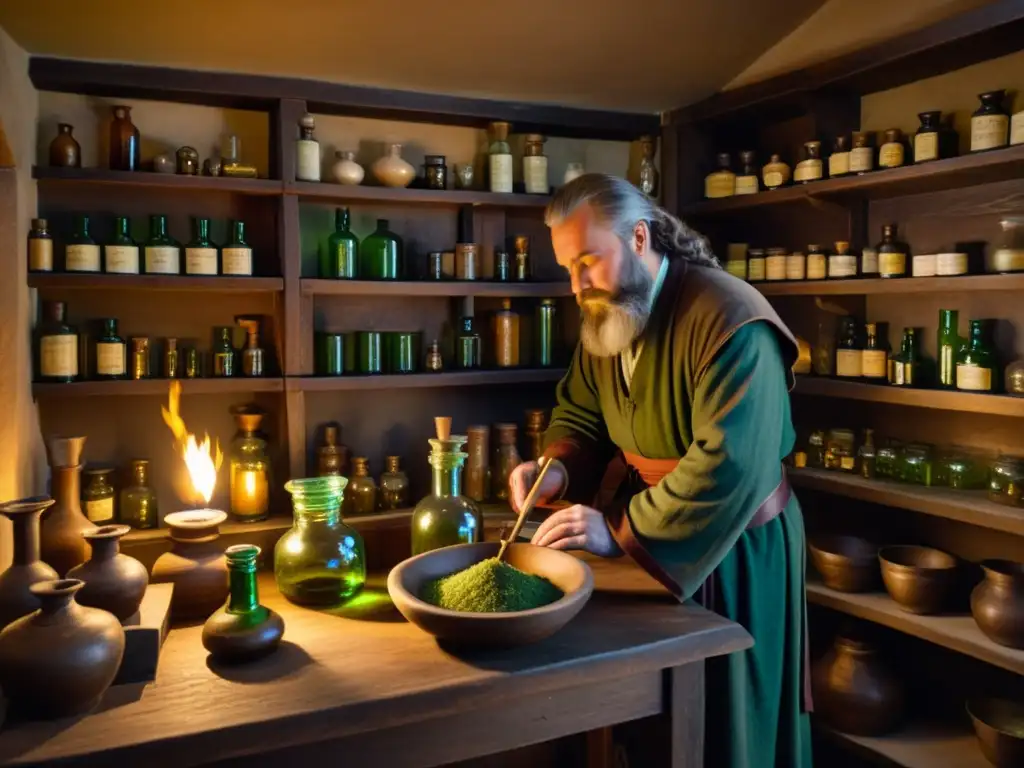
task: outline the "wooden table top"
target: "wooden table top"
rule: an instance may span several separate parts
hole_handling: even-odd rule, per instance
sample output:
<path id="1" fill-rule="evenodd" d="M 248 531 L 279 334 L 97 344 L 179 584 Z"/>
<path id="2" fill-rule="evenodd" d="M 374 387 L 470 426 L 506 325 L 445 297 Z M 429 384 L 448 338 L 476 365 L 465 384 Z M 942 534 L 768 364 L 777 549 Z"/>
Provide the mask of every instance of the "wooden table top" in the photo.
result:
<path id="1" fill-rule="evenodd" d="M 483 701 L 549 691 L 674 666 L 751 647 L 751 637 L 738 625 L 694 605 L 679 605 L 642 571 L 624 561 L 602 561 L 588 557 L 598 589 L 584 610 L 560 632 L 542 643 L 510 650 L 450 654 L 399 615 L 390 602 L 381 577 L 370 582 L 378 586 L 342 608 L 319 612 L 291 605 L 278 594 L 271 574 L 260 574 L 261 601 L 281 614 L 286 626 L 283 646 L 270 657 L 243 667 L 215 667 L 201 644 L 201 625 L 172 630 L 164 645 L 156 682 L 144 685 L 126 685 L 110 688 L 98 710 L 88 716 L 51 722 L 7 723 L 0 733 L 0 765 L 31 765 L 59 759 L 94 764 L 99 752 L 105 764 L 130 759 L 132 765 L 181 765 L 177 755 L 186 750 L 210 761 L 346 736 L 467 710 Z"/>

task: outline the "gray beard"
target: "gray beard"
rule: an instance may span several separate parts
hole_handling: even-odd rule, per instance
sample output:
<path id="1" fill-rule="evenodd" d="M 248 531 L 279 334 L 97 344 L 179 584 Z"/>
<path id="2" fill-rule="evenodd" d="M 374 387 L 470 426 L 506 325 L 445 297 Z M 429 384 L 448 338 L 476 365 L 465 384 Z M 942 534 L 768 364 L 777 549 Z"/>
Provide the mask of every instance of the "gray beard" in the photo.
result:
<path id="1" fill-rule="evenodd" d="M 600 357 L 615 356 L 627 349 L 643 332 L 650 317 L 650 298 L 654 280 L 639 258 L 628 250 L 629 260 L 618 293 L 611 295 L 604 291 L 592 290 L 585 291 L 578 300 L 581 310 L 581 342 L 588 353 Z"/>

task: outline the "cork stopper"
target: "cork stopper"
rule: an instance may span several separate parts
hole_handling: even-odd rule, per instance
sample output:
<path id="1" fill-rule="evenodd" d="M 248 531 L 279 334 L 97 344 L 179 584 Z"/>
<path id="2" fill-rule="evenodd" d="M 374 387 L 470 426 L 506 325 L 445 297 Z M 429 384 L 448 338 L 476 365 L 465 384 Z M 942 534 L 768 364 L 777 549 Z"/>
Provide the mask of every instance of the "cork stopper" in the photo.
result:
<path id="1" fill-rule="evenodd" d="M 846 241 L 836 241 L 834 244 L 835 250 L 837 254 L 845 254 L 849 249 L 850 243 Z"/>
<path id="2" fill-rule="evenodd" d="M 507 140 L 512 125 L 508 122 L 500 121 L 496 121 L 489 124 L 495 141 L 503 141 Z"/>
<path id="3" fill-rule="evenodd" d="M 452 417 L 435 417 L 434 421 L 437 439 L 441 441 L 446 441 L 450 438 L 451 431 Z"/>

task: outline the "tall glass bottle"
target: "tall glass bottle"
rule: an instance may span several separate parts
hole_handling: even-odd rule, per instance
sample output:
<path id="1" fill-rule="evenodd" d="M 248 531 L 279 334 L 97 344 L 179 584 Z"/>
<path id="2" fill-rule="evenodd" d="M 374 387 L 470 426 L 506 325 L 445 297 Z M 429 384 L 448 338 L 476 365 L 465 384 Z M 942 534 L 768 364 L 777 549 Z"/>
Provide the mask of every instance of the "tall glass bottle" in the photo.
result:
<path id="1" fill-rule="evenodd" d="M 100 246 L 94 241 L 89 232 L 90 217 L 84 216 L 76 216 L 74 230 L 66 243 L 65 252 L 65 269 L 69 272 L 101 272 L 101 255 Z"/>
<path id="2" fill-rule="evenodd" d="M 898 278 L 907 276 L 907 264 L 909 256 L 909 249 L 906 244 L 897 240 L 897 228 L 895 224 L 887 224 L 882 227 L 883 237 L 877 248 L 878 256 L 878 272 L 880 278 Z"/>
<path id="3" fill-rule="evenodd" d="M 865 326 L 866 336 L 865 346 L 862 352 L 862 377 L 870 381 L 878 381 L 885 382 L 888 375 L 888 344 L 878 338 L 877 324 L 868 322 Z"/>
<path id="4" fill-rule="evenodd" d="M 991 343 L 990 320 L 971 320 L 968 342 L 961 350 L 957 358 L 956 373 L 956 389 L 977 392 L 993 392 L 996 379 L 996 356 Z"/>
<path id="5" fill-rule="evenodd" d="M 869 428 L 865 428 L 863 440 L 857 451 L 857 458 L 858 470 L 862 477 L 867 479 L 871 479 L 875 477 L 875 472 L 876 450 L 874 440 L 874 430 Z"/>
<path id="6" fill-rule="evenodd" d="M 353 279 L 359 276 L 358 265 L 359 242 L 355 235 L 350 231 L 350 216 L 348 208 L 337 208 L 335 214 L 335 230 L 327 240 L 325 248 L 321 255 L 319 267 L 319 277 L 327 279 L 337 278 L 346 279 Z"/>
<path id="7" fill-rule="evenodd" d="M 490 128 L 492 139 L 488 150 L 489 176 L 490 191 L 501 193 L 513 193 L 513 160 L 510 146 L 508 142 L 508 137 L 511 126 L 508 122 L 492 122 Z"/>
<path id="8" fill-rule="evenodd" d="M 550 190 L 548 179 L 548 160 L 543 153 L 544 136 L 537 134 L 530 134 L 525 137 L 525 150 L 522 162 L 525 192 L 529 194 L 549 194 Z"/>
<path id="9" fill-rule="evenodd" d="M 538 305 L 535 323 L 536 335 L 535 364 L 542 367 L 548 367 L 554 365 L 555 325 L 555 303 L 553 299 L 545 298 Z"/>
<path id="10" fill-rule="evenodd" d="M 110 242 L 104 247 L 105 263 L 105 272 L 115 274 L 139 274 L 140 270 L 139 245 L 132 238 L 130 234 L 130 221 L 128 217 L 120 216 L 115 218 L 114 232 Z"/>
<path id="11" fill-rule="evenodd" d="M 79 377 L 79 356 L 77 331 L 66 323 L 66 303 L 59 301 L 43 301 L 42 306 L 42 319 L 36 331 L 35 355 L 36 359 L 36 379 L 41 382 L 72 382 Z"/>
<path id="12" fill-rule="evenodd" d="M 348 484 L 345 502 L 346 515 L 371 515 L 376 511 L 378 490 L 375 482 L 369 471 L 368 458 L 364 457 L 354 457 L 352 461 L 352 474 Z"/>
<path id="13" fill-rule="evenodd" d="M 938 370 L 937 383 L 939 388 L 952 389 L 956 387 L 956 371 L 957 355 L 962 343 L 958 333 L 959 323 L 957 310 L 940 309 L 937 345 Z"/>
<path id="14" fill-rule="evenodd" d="M 299 121 L 300 137 L 296 142 L 296 179 L 303 181 L 319 182 L 321 178 L 321 158 L 320 145 L 314 136 L 315 126 L 315 120 L 312 115 L 306 114 Z"/>
<path id="15" fill-rule="evenodd" d="M 348 447 L 339 443 L 340 428 L 335 425 L 327 425 L 324 429 L 324 444 L 318 448 L 318 476 L 338 475 L 347 476 L 349 471 L 349 460 L 350 452 Z"/>
<path id="16" fill-rule="evenodd" d="M 221 271 L 223 275 L 242 276 L 253 276 L 253 254 L 252 249 L 245 239 L 245 223 L 239 220 L 231 220 L 230 225 L 230 239 L 221 250 Z"/>
<path id="17" fill-rule="evenodd" d="M 461 474 L 467 454 L 462 451 L 466 436 L 450 436 L 444 439 L 430 439 L 431 453 L 428 460 L 432 468 L 432 492 L 416 505 L 411 520 L 412 551 L 414 555 L 447 546 L 464 543 L 474 543 L 482 540 L 483 522 L 481 512 L 474 502 L 461 494 L 462 481 Z"/>
<path id="18" fill-rule="evenodd" d="M 269 488 L 271 484 L 271 463 L 266 451 L 267 442 L 257 435 L 264 413 L 250 408 L 242 408 L 233 412 L 239 432 L 233 441 L 230 450 L 230 501 L 232 514 L 240 522 L 252 522 L 265 519 L 269 512 Z"/>
<path id="19" fill-rule="evenodd" d="M 110 170 L 131 171 L 136 171 L 140 169 L 140 135 L 138 130 L 131 121 L 131 107 L 119 105 L 112 107 L 113 119 L 110 126 L 109 143 L 109 166 Z"/>
<path id="20" fill-rule="evenodd" d="M 213 371 L 213 377 L 233 377 L 235 373 L 235 351 L 232 341 L 232 328 L 228 326 L 214 328 L 214 337 L 212 349 Z"/>
<path id="21" fill-rule="evenodd" d="M 120 522 L 138 529 L 149 529 L 156 528 L 160 522 L 156 495 L 148 484 L 148 470 L 149 460 L 134 460 L 130 463 L 131 483 L 121 490 L 119 502 Z"/>
<path id="22" fill-rule="evenodd" d="M 185 256 L 186 274 L 191 275 L 214 276 L 218 274 L 218 251 L 216 245 L 210 240 L 209 235 L 210 220 L 208 218 L 192 217 L 192 237 L 185 247 Z"/>
<path id="23" fill-rule="evenodd" d="M 547 412 L 541 409 L 532 409 L 526 411 L 526 428 L 525 430 L 529 447 L 529 460 L 536 461 L 543 455 L 543 437 L 547 424 Z"/>
<path id="24" fill-rule="evenodd" d="M 640 139 L 641 155 L 639 173 L 639 188 L 644 194 L 653 199 L 657 197 L 659 191 L 658 186 L 659 181 L 657 168 L 654 162 L 655 146 L 654 139 L 650 136 L 645 136 Z"/>
<path id="25" fill-rule="evenodd" d="M 492 496 L 506 502 L 509 498 L 509 479 L 512 472 L 521 462 L 517 446 L 517 425 L 512 423 L 501 423 L 493 425 L 497 437 L 492 474 Z"/>
<path id="26" fill-rule="evenodd" d="M 402 268 L 402 256 L 403 244 L 401 238 L 389 230 L 389 222 L 385 219 L 377 219 L 377 229 L 364 240 L 360 248 L 359 276 L 364 279 L 400 279 Z"/>
<path id="27" fill-rule="evenodd" d="M 127 374 L 127 352 L 125 340 L 118 335 L 117 322 L 116 318 L 107 318 L 102 321 L 103 329 L 101 336 L 97 340 L 95 353 L 96 379 L 124 379 Z"/>
<path id="28" fill-rule="evenodd" d="M 844 378 L 860 378 L 862 374 L 862 343 L 856 318 L 849 316 L 841 318 L 836 347 L 836 376 Z"/>
<path id="29" fill-rule="evenodd" d="M 386 464 L 386 471 L 380 476 L 379 499 L 379 509 L 387 511 L 406 508 L 409 504 L 409 483 L 406 473 L 400 468 L 400 456 L 387 456 L 385 460 Z"/>
<path id="30" fill-rule="evenodd" d="M 923 383 L 922 363 L 918 341 L 918 331 L 915 327 L 904 328 L 900 352 L 890 359 L 889 383 L 894 386 L 920 387 Z"/>
<path id="31" fill-rule="evenodd" d="M 53 257 L 53 239 L 48 229 L 48 220 L 40 218 L 31 220 L 31 227 L 28 237 L 28 272 L 52 272 L 54 268 Z"/>
<path id="32" fill-rule="evenodd" d="M 517 367 L 520 362 L 519 316 L 512 308 L 511 299 L 503 299 L 500 310 L 493 315 L 494 342 L 494 354 L 496 367 Z"/>
<path id="33" fill-rule="evenodd" d="M 150 215 L 150 236 L 144 248 L 145 274 L 169 274 L 176 275 L 180 274 L 180 244 L 168 234 L 166 215 Z"/>

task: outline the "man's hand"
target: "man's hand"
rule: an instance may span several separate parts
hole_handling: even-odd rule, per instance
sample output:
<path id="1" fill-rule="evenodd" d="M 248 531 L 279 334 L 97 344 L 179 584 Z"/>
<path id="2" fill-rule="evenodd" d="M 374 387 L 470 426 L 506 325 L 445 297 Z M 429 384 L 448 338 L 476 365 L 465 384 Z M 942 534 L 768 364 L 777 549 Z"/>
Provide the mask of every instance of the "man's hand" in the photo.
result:
<path id="1" fill-rule="evenodd" d="M 528 461 L 520 464 L 514 469 L 509 478 L 511 504 L 516 513 L 520 512 L 540 470 L 538 462 L 534 461 Z M 555 499 L 566 483 L 565 471 L 560 462 L 554 462 L 545 475 L 536 503 L 545 503 Z"/>
<path id="2" fill-rule="evenodd" d="M 531 544 L 562 550 L 583 550 L 602 557 L 616 557 L 623 554 L 611 533 L 605 518 L 598 510 L 578 504 L 553 513 L 541 524 L 532 539 Z"/>

